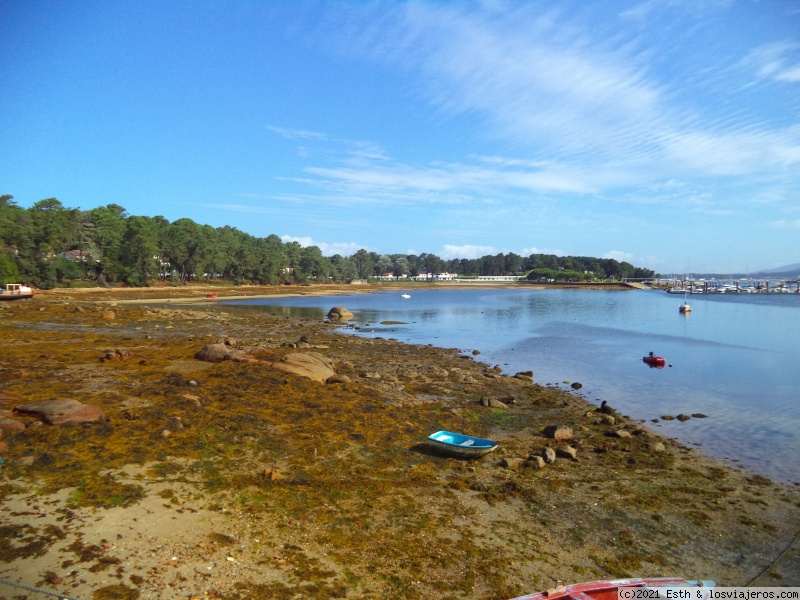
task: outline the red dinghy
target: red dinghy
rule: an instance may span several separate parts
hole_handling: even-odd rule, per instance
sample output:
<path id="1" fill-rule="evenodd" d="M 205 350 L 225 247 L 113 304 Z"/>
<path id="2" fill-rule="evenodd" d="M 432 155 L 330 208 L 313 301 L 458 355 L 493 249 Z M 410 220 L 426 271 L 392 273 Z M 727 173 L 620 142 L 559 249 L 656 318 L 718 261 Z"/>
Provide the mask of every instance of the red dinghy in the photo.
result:
<path id="1" fill-rule="evenodd" d="M 666 359 L 662 357 L 654 355 L 651 351 L 648 356 L 643 357 L 642 361 L 652 367 L 660 368 L 666 366 Z"/>
<path id="2" fill-rule="evenodd" d="M 623 598 L 637 598 L 641 597 L 664 598 L 668 597 L 666 590 L 659 592 L 659 588 L 685 588 L 689 587 L 708 588 L 715 588 L 715 582 L 708 580 L 686 580 L 679 578 L 644 578 L 642 579 L 626 579 L 573 584 L 550 590 L 518 597 L 511 600 L 615 600 Z M 692 597 L 709 598 L 709 590 L 696 590 Z M 646 588 L 651 589 L 637 592 L 631 588 Z M 678 598 L 678 590 L 674 590 L 674 596 Z"/>

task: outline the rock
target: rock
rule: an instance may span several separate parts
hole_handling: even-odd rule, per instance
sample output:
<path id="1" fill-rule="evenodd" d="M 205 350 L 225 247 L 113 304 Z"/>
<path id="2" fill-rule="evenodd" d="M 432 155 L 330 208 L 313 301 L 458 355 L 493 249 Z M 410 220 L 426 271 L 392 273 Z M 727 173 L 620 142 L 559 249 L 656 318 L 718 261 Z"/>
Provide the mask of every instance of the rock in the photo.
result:
<path id="1" fill-rule="evenodd" d="M 549 464 L 555 462 L 556 458 L 556 452 L 552 448 L 546 447 L 542 449 L 541 456 L 545 463 Z"/>
<path id="2" fill-rule="evenodd" d="M 573 434 L 572 429 L 568 427 L 559 425 L 550 425 L 545 428 L 544 431 L 545 436 L 554 439 L 571 439 Z"/>
<path id="3" fill-rule="evenodd" d="M 104 418 L 104 413 L 99 407 L 82 403 L 69 399 L 55 399 L 15 407 L 14 411 L 36 417 L 48 424 L 59 424 L 69 422 L 91 422 L 100 420 Z"/>
<path id="4" fill-rule="evenodd" d="M 684 422 L 690 420 L 691 417 L 687 415 L 683 414 L 680 414 L 676 417 L 679 421 Z"/>
<path id="5" fill-rule="evenodd" d="M 577 460 L 577 449 L 571 446 L 560 446 L 556 451 L 556 455 L 560 457 L 566 458 L 572 460 Z"/>
<path id="6" fill-rule="evenodd" d="M 309 378 L 320 383 L 324 383 L 329 378 L 335 375 L 331 361 L 325 356 L 319 353 L 313 352 L 306 353 L 290 353 L 272 364 L 273 368 L 286 372 L 292 373 Z"/>
<path id="7" fill-rule="evenodd" d="M 665 452 L 666 449 L 664 444 L 660 442 L 654 442 L 649 445 L 649 447 L 650 451 L 654 453 L 660 453 Z"/>
<path id="8" fill-rule="evenodd" d="M 491 398 L 482 397 L 479 402 L 480 405 L 485 407 L 507 409 L 509 406 L 499 400 Z"/>
<path id="9" fill-rule="evenodd" d="M 617 430 L 612 433 L 613 437 L 622 438 L 630 438 L 631 434 L 627 431 L 623 430 Z"/>
<path id="10" fill-rule="evenodd" d="M 223 361 L 231 349 L 229 346 L 223 343 L 212 344 L 207 345 L 195 354 L 195 358 L 202 361 L 214 363 L 218 363 Z"/>
<path id="11" fill-rule="evenodd" d="M 600 423 L 604 425 L 612 425 L 616 424 L 616 420 L 614 416 L 608 415 L 604 415 L 601 420 Z"/>
<path id="12" fill-rule="evenodd" d="M 571 388 L 575 390 L 578 390 L 582 388 L 583 387 L 582 384 L 578 382 L 575 382 L 571 384 Z"/>
<path id="13" fill-rule="evenodd" d="M 696 418 L 707 418 L 707 415 L 706 415 L 702 413 L 693 413 L 691 416 L 691 417 Z"/>
<path id="14" fill-rule="evenodd" d="M 243 349 L 232 349 L 224 356 L 223 360 L 230 360 L 236 362 L 261 362 L 257 358 L 253 356 L 247 351 Z"/>
<path id="15" fill-rule="evenodd" d="M 521 372 L 514 374 L 514 378 L 528 382 L 533 382 L 533 379 L 532 372 L 528 371 L 530 372 Z"/>
<path id="16" fill-rule="evenodd" d="M 531 455 L 526 462 L 526 466 L 527 466 L 535 470 L 542 470 L 545 466 L 545 460 L 542 456 L 538 455 Z"/>
<path id="17" fill-rule="evenodd" d="M 339 383 L 341 384 L 350 383 L 351 381 L 350 377 L 344 374 L 334 374 L 333 376 L 329 377 L 326 381 L 327 384 L 334 384 Z"/>
<path id="18" fill-rule="evenodd" d="M 524 463 L 524 459 L 516 457 L 511 458 L 505 458 L 500 462 L 500 466 L 507 468 L 518 468 Z"/>
<path id="19" fill-rule="evenodd" d="M 164 430 L 172 432 L 180 431 L 184 429 L 184 425 L 180 416 L 172 416 L 167 422 L 164 427 Z"/>
<path id="20" fill-rule="evenodd" d="M 341 306 L 337 306 L 330 309 L 327 316 L 330 321 L 345 321 L 351 319 L 354 315 L 350 311 L 345 308 Z"/>
<path id="21" fill-rule="evenodd" d="M 218 339 L 216 343 L 225 345 L 231 348 L 238 347 L 239 345 L 236 339 L 228 336 L 223 337 Z"/>
<path id="22" fill-rule="evenodd" d="M 120 349 L 114 350 L 106 350 L 104 357 L 101 358 L 101 361 L 110 361 L 114 360 L 119 361 L 124 361 L 133 358 L 133 353 L 128 350 Z"/>
<path id="23" fill-rule="evenodd" d="M 472 352 L 472 355 L 475 356 L 479 355 L 480 353 L 480 351 L 476 349 L 475 348 Z"/>
<path id="24" fill-rule="evenodd" d="M 11 431 L 23 431 L 25 428 L 25 424 L 20 421 L 11 418 L 5 417 L 0 417 L 0 433 L 4 430 Z"/>
<path id="25" fill-rule="evenodd" d="M 116 316 L 114 311 L 109 310 L 105 310 L 101 312 L 101 317 L 106 320 L 114 320 Z"/>

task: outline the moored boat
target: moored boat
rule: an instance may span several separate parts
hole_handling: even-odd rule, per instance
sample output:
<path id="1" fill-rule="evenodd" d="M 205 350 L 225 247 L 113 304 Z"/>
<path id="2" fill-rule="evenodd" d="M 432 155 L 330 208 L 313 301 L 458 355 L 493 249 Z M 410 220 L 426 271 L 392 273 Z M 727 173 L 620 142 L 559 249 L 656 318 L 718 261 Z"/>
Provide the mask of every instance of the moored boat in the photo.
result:
<path id="1" fill-rule="evenodd" d="M 472 436 L 460 434 L 442 430 L 428 436 L 428 445 L 432 448 L 440 452 L 453 456 L 464 458 L 476 458 L 481 457 L 493 451 L 498 447 L 498 443 L 495 441 Z"/>
<path id="2" fill-rule="evenodd" d="M 588 582 L 569 585 L 545 591 L 517 597 L 511 600 L 617 600 L 623 596 L 619 591 L 629 588 L 650 588 L 654 590 L 653 595 L 640 595 L 631 593 L 630 597 L 642 597 L 667 598 L 667 593 L 658 593 L 659 590 L 670 588 L 714 588 L 715 582 L 708 580 L 687 580 L 680 578 L 638 578 Z M 693 595 L 692 598 L 707 598 L 705 594 Z"/>
<path id="3" fill-rule="evenodd" d="M 6 284 L 5 288 L 0 288 L 0 300 L 13 300 L 33 298 L 34 292 L 32 288 L 21 284 Z"/>
<path id="4" fill-rule="evenodd" d="M 662 367 L 666 365 L 666 359 L 662 357 L 654 355 L 651 351 L 648 356 L 643 357 L 642 361 L 652 367 Z"/>

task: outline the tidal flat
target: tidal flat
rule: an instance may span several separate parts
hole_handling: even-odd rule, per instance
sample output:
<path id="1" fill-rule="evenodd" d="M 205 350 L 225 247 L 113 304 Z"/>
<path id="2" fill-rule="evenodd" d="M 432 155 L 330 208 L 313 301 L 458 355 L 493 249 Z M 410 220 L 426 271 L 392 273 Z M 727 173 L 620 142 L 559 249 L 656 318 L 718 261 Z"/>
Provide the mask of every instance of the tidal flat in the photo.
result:
<path id="1" fill-rule="evenodd" d="M 220 306 L 212 299 L 264 295 L 353 293 L 353 287 L 186 287 L 53 291 L 39 293 L 32 301 L 0 303 L 0 504 L 0 579 L 83 598 L 304 598 L 505 599 L 563 584 L 607 578 L 672 576 L 715 580 L 720 586 L 800 586 L 800 490 L 712 459 L 618 413 L 609 413 L 564 390 L 537 384 L 457 351 L 340 334 L 336 325 Z M 435 455 L 424 444 L 427 435 L 442 428 L 498 440 L 501 449 L 481 459 L 468 461 Z M 16 408 L 54 399 L 74 400 L 103 410 L 100 420 L 51 425 Z M 271 367 L 289 353 L 323 354 L 337 375 L 336 383 L 322 383 Z M 216 341 L 244 351 L 255 360 L 199 361 L 194 354 Z M 574 456 L 541 465 L 542 449 L 573 449 Z M 23 591 L 0 581 L 0 598 L 15 598 Z M 571 432 L 570 437 L 550 438 L 553 424 Z"/>

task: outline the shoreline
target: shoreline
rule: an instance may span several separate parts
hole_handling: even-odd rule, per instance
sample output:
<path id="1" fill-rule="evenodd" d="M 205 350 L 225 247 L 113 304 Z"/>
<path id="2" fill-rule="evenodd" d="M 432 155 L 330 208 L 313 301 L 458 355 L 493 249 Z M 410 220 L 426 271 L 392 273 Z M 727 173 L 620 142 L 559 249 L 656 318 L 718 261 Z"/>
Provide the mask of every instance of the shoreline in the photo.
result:
<path id="1" fill-rule="evenodd" d="M 131 291 L 82 294 L 75 290 L 57 290 L 2 310 L 2 330 L 8 344 L 0 371 L 0 409 L 52 397 L 70 397 L 103 408 L 106 424 L 40 425 L 28 418 L 22 431 L 2 429 L 0 491 L 10 535 L 0 555 L 0 577 L 83 596 L 119 584 L 148 598 L 185 598 L 218 593 L 231 598 L 243 590 L 256 597 L 326 594 L 334 597 L 467 598 L 510 597 L 568 582 L 629 576 L 675 576 L 716 580 L 718 585 L 800 585 L 800 550 L 790 544 L 800 527 L 800 491 L 721 463 L 618 414 L 613 424 L 589 402 L 561 390 L 534 385 L 446 349 L 340 335 L 325 324 L 268 315 L 239 315 L 201 297 L 129 298 Z M 192 355 L 205 344 L 227 337 L 273 361 L 288 353 L 309 351 L 326 355 L 350 382 L 327 385 L 267 368 L 267 362 L 200 363 Z M 499 453 L 473 463 L 434 456 L 424 449 L 425 436 L 439 428 L 465 430 L 501 441 Z M 577 450 L 576 460 L 560 458 L 540 469 L 532 466 L 529 456 L 566 444 Z M 572 437 L 559 441 L 546 436 L 547 425 L 568 425 Z M 231 300 L 241 288 L 216 289 Z M 334 295 L 327 285 L 312 295 Z"/>

